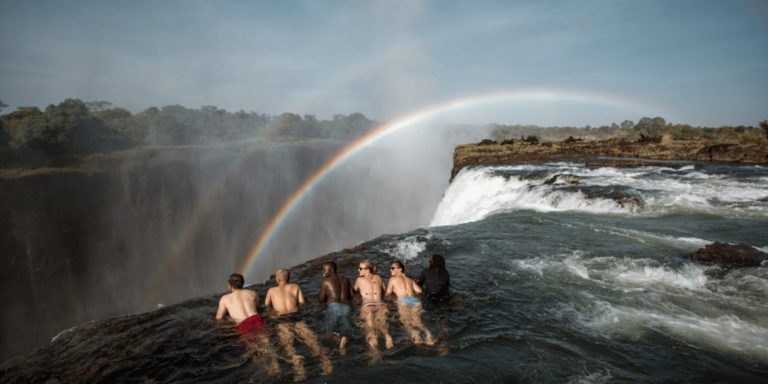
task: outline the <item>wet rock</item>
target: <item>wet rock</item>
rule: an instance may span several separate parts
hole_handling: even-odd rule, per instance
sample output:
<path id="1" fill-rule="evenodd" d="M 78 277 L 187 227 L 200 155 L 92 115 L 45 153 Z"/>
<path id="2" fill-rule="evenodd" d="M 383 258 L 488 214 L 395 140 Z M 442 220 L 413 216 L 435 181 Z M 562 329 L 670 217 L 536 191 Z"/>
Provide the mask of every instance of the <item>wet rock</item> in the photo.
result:
<path id="1" fill-rule="evenodd" d="M 687 255 L 692 259 L 701 262 L 712 263 L 716 263 L 727 266 L 734 267 L 738 267 L 759 266 L 764 256 L 764 254 L 748 244 L 731 244 L 715 242 Z"/>
<path id="2" fill-rule="evenodd" d="M 549 174 L 549 171 L 545 170 L 537 170 L 529 172 L 527 174 L 519 176 L 520 181 L 531 180 L 537 180 L 546 178 Z"/>
<path id="3" fill-rule="evenodd" d="M 638 159 L 608 159 L 604 160 L 597 160 L 584 162 L 586 166 L 595 167 L 607 167 L 624 168 L 641 167 L 650 166 L 669 167 L 673 166 L 673 164 L 665 162 L 642 160 Z"/>
<path id="4" fill-rule="evenodd" d="M 557 174 L 552 177 L 544 182 L 545 185 L 551 185 L 556 183 L 559 184 L 573 184 L 577 185 L 580 184 L 581 180 L 580 176 L 561 174 Z"/>

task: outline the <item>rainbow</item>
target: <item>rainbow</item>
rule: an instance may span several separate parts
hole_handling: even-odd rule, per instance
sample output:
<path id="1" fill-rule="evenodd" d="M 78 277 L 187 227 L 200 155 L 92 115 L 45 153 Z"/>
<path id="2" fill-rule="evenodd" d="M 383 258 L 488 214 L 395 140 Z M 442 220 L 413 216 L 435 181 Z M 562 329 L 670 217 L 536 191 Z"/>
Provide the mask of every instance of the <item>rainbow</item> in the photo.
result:
<path id="1" fill-rule="evenodd" d="M 547 102 L 571 102 L 597 104 L 621 108 L 648 113 L 655 113 L 660 109 L 612 95 L 560 90 L 532 89 L 515 91 L 498 92 L 454 99 L 419 110 L 400 117 L 377 127 L 343 149 L 325 163 L 288 197 L 282 206 L 268 223 L 248 252 L 247 256 L 240 269 L 240 273 L 248 277 L 256 261 L 274 236 L 281 228 L 286 219 L 300 204 L 304 197 L 308 195 L 315 185 L 350 157 L 379 140 L 398 131 L 446 113 L 487 104 L 504 102 L 508 103 L 536 101 Z"/>

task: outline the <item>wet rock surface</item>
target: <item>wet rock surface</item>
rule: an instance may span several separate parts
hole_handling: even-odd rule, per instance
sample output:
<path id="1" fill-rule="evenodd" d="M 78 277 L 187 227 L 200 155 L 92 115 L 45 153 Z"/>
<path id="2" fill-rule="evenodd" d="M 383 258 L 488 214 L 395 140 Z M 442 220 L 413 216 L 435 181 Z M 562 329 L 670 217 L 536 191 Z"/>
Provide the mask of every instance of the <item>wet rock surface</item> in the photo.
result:
<path id="1" fill-rule="evenodd" d="M 731 267 L 742 267 L 759 266 L 766 255 L 750 245 L 746 244 L 731 244 L 715 242 L 687 255 L 692 259 L 701 262 L 718 264 Z"/>

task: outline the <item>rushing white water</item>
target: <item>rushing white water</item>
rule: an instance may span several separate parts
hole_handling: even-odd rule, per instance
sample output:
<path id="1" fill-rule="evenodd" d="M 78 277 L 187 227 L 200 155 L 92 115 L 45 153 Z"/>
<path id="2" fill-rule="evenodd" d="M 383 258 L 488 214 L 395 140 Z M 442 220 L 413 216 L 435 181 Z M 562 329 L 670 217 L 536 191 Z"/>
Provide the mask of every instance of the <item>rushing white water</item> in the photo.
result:
<path id="1" fill-rule="evenodd" d="M 481 220 L 493 214 L 517 210 L 532 210 L 540 212 L 571 211 L 600 214 L 642 215 L 649 216 L 679 213 L 699 213 L 729 217 L 741 216 L 768 218 L 768 181 L 762 176 L 751 177 L 742 175 L 735 177 L 717 170 L 699 169 L 693 165 L 686 165 L 678 169 L 666 167 L 612 168 L 591 168 L 569 163 L 465 168 L 456 177 L 444 195 L 431 222 L 431 226 L 452 225 Z"/>

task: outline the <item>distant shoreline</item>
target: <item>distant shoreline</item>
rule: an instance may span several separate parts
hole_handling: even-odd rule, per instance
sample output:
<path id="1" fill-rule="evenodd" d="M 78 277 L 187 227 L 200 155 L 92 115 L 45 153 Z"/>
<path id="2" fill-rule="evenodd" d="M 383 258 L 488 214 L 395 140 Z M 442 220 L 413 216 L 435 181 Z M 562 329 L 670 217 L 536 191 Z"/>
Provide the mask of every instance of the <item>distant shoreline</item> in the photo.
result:
<path id="1" fill-rule="evenodd" d="M 662 138 L 643 138 L 633 141 L 615 138 L 597 141 L 584 141 L 572 138 L 560 141 L 516 140 L 506 140 L 502 141 L 484 140 L 478 143 L 460 145 L 455 148 L 453 158 L 453 166 L 450 181 L 465 167 L 482 165 L 501 165 L 563 161 L 583 161 L 588 166 L 614 166 L 619 167 L 669 165 L 663 161 L 685 161 L 760 164 L 768 164 L 768 148 L 757 144 L 713 143 L 703 140 L 674 140 L 666 136 Z"/>

